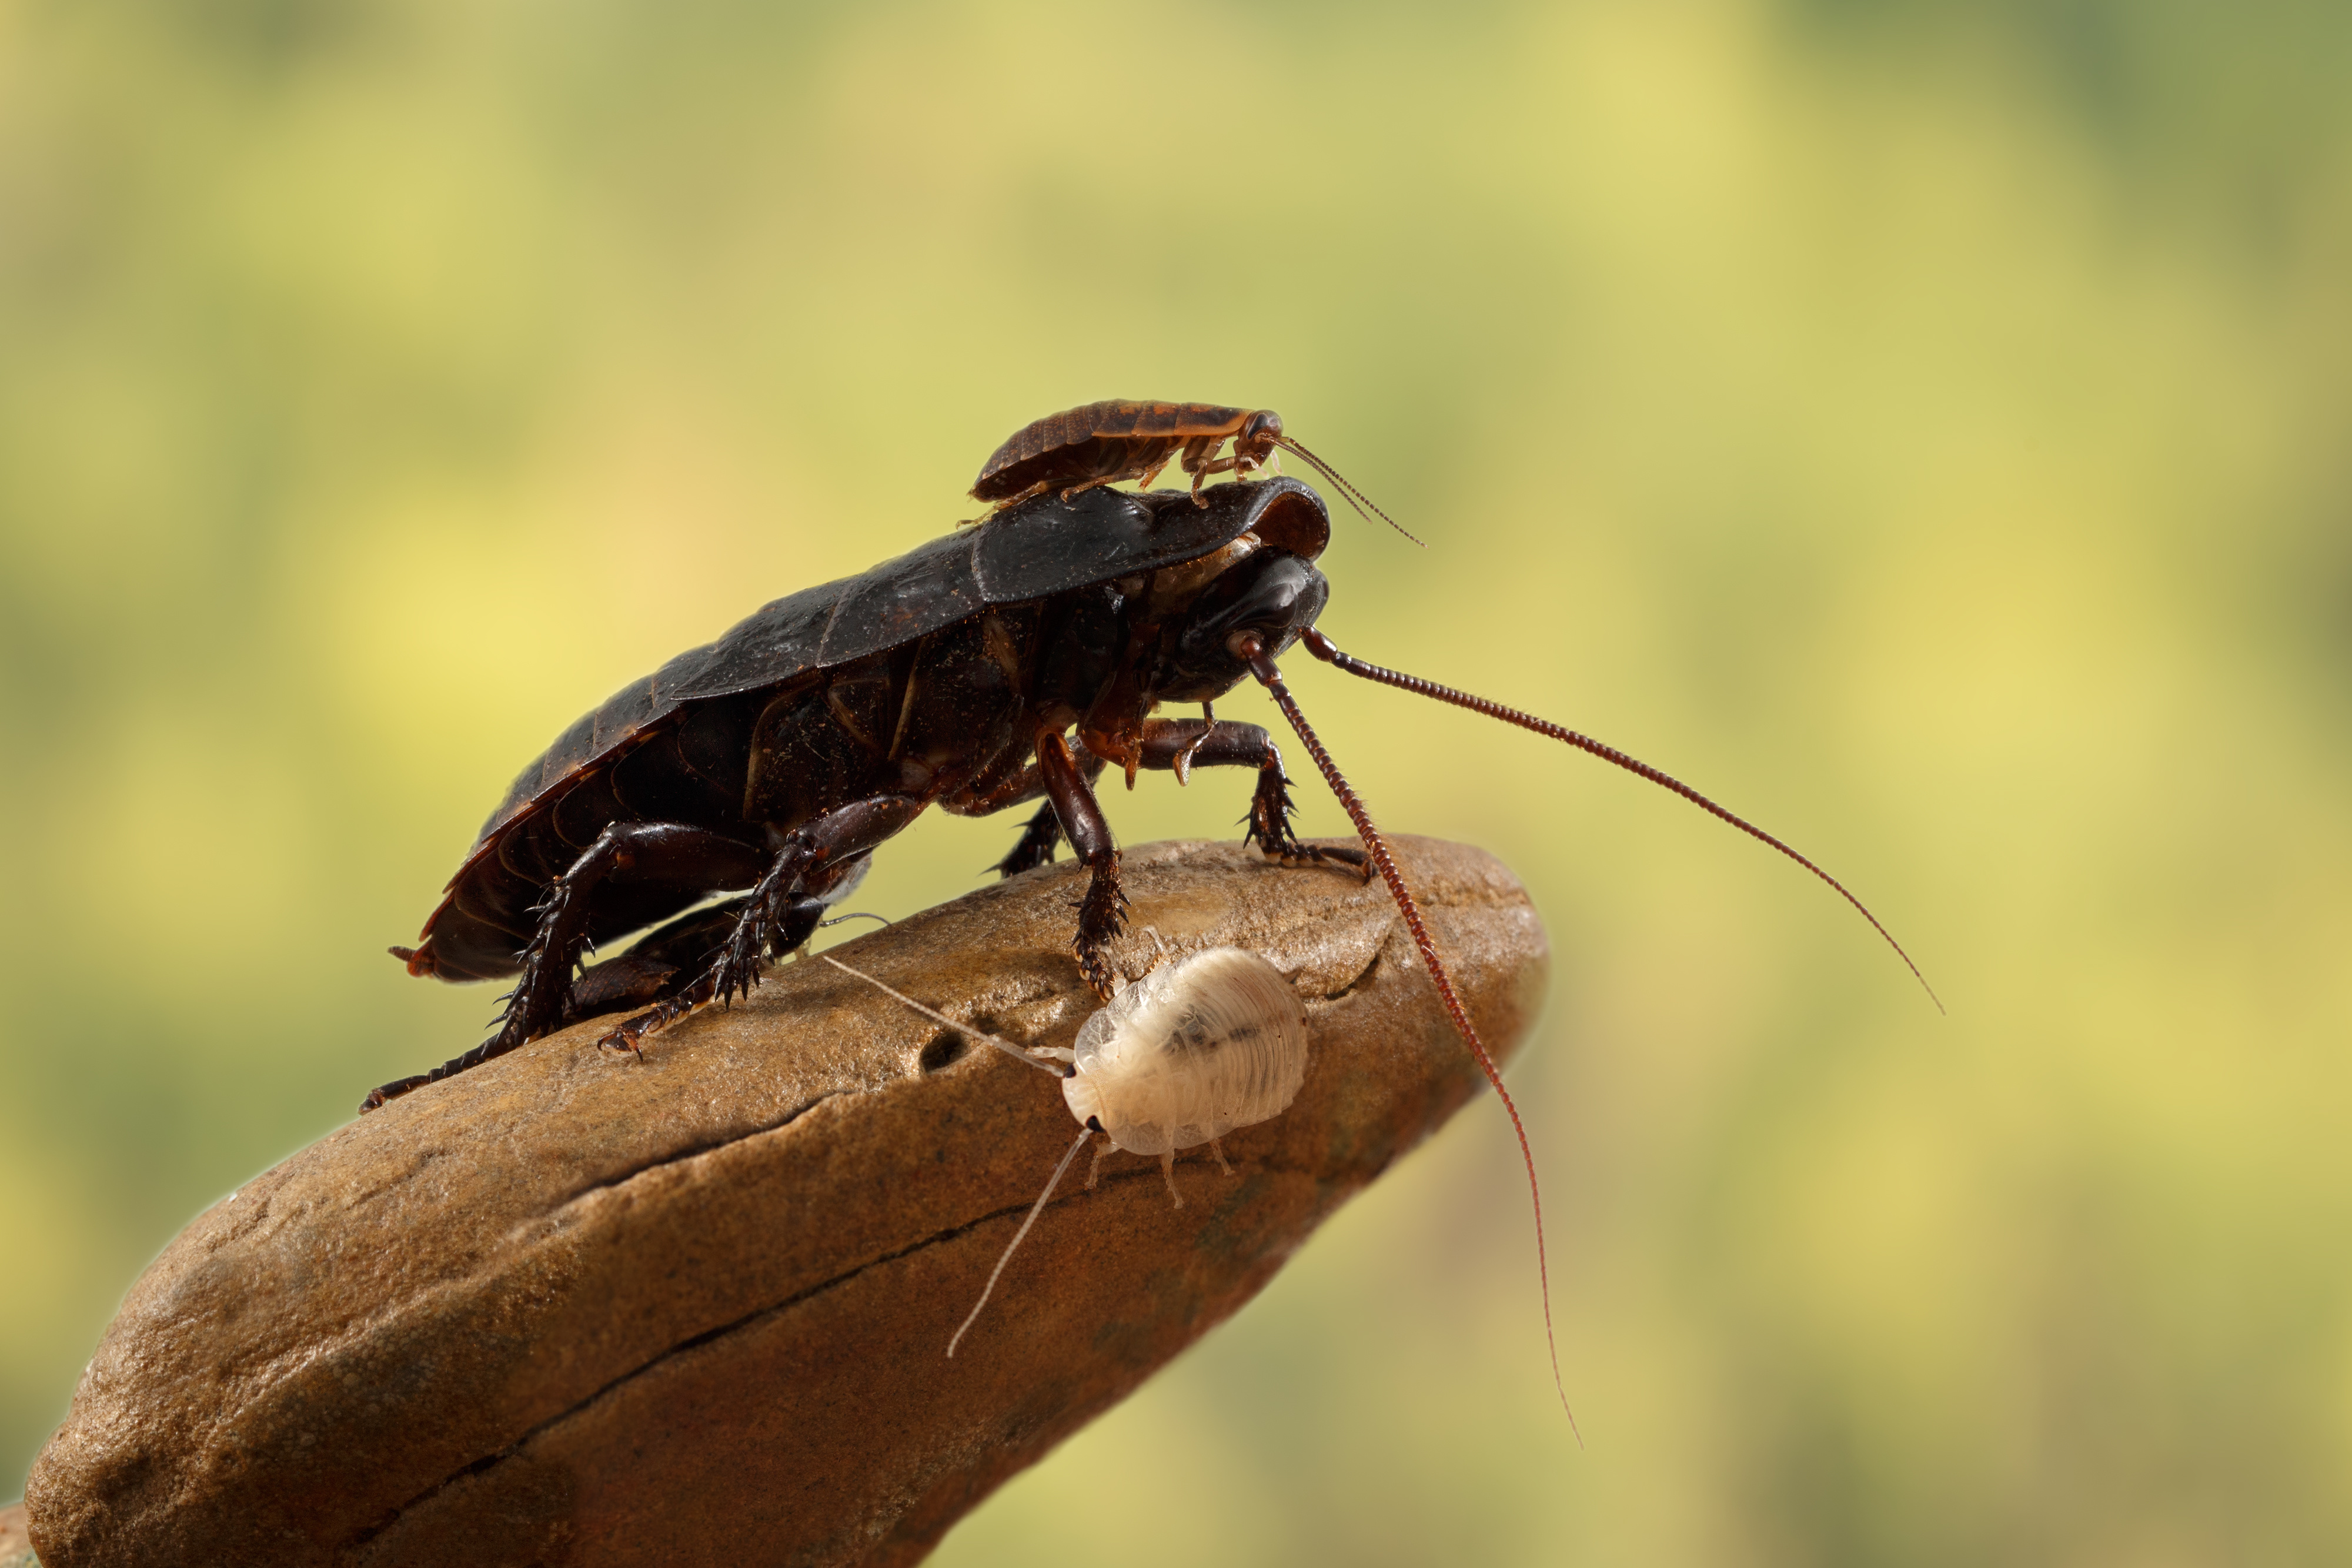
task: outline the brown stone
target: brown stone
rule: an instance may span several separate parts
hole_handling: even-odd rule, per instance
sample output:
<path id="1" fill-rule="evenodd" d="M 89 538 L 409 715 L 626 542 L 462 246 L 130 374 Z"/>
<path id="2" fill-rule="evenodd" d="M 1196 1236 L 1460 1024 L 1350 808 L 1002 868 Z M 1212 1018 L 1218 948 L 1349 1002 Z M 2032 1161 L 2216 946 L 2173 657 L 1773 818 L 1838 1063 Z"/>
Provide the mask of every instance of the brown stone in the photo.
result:
<path id="1" fill-rule="evenodd" d="M 26 1511 L 22 1501 L 0 1508 L 0 1568 L 39 1568 L 30 1542 Z"/>
<path id="2" fill-rule="evenodd" d="M 1225 1140 L 1236 1175 L 1189 1157 L 1176 1170 L 1187 1203 L 1172 1207 L 1155 1162 L 1114 1154 L 1096 1191 L 1073 1179 L 1055 1197 L 952 1362 L 944 1347 L 1076 1128 L 1052 1080 L 991 1051 L 940 1045 L 948 1031 L 824 963 L 779 965 L 746 1007 L 705 1013 L 649 1041 L 643 1062 L 595 1050 L 592 1021 L 349 1124 L 212 1207 L 173 1243 L 131 1290 L 28 1484 L 31 1534 L 48 1567 L 310 1564 L 903 1563 L 919 1560 L 956 1520 L 1251 1297 L 1325 1216 L 1446 1119 L 1480 1083 L 1381 886 L 1326 869 L 1283 870 L 1233 844 L 1145 845 L 1127 856 L 1133 925 L 1118 955 L 1131 977 L 1156 958 L 1150 925 L 1176 950 L 1231 943 L 1267 954 L 1306 1000 L 1312 1053 L 1305 1089 L 1286 1113 Z M 1066 1045 L 1093 1005 L 1066 946 L 1081 873 L 1066 862 L 978 892 L 837 949 L 844 958 L 931 1005 L 1023 1042 Z M 1521 1039 L 1541 998 L 1545 937 L 1519 883 L 1481 851 L 1406 837 L 1395 844 L 1469 1009 L 1497 1055 Z"/>

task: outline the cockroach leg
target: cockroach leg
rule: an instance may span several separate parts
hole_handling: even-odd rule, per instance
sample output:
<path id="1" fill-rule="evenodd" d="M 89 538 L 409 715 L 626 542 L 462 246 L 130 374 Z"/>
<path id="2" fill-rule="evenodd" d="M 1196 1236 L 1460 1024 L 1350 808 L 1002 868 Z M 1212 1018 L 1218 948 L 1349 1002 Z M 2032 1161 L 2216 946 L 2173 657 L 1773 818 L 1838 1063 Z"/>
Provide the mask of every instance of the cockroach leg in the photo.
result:
<path id="1" fill-rule="evenodd" d="M 1618 767 L 1677 795 L 1794 862 L 1830 887 L 1863 916 L 1894 951 L 1942 1012 L 1944 1005 L 1908 953 L 1862 902 L 1833 876 L 1790 845 L 1675 779 L 1613 747 L 1542 718 L 1440 684 L 1370 664 L 1343 653 L 1328 637 L 1310 626 L 1303 632 L 1301 642 L 1314 656 L 1350 674 L 1459 706 L 1548 737 Z"/>
<path id="2" fill-rule="evenodd" d="M 593 893 L 600 885 L 645 880 L 717 888 L 740 887 L 755 877 L 763 853 L 733 837 L 678 823 L 637 822 L 609 824 L 552 885 L 538 910 L 540 918 L 522 955 L 522 972 L 510 994 L 498 1031 L 479 1045 L 427 1073 L 394 1081 L 371 1092 L 361 1105 L 362 1113 L 379 1108 L 392 1099 L 504 1054 L 562 1023 L 572 990 L 573 974 L 586 942 Z"/>
<path id="3" fill-rule="evenodd" d="M 1420 910 L 1361 799 L 1344 778 L 1291 695 L 1263 641 L 1253 632 L 1236 633 L 1231 646 L 1277 704 L 1356 828 L 1373 865 L 1384 880 L 1449 1016 L 1503 1105 L 1521 1148 L 1533 1206 L 1543 1312 L 1556 1388 L 1574 1430 L 1575 1423 L 1560 1375 L 1549 1297 L 1548 1262 L 1543 1230 L 1539 1187 L 1531 1146 L 1515 1103 L 1496 1064 L 1473 1025 L 1435 949 Z"/>
<path id="4" fill-rule="evenodd" d="M 1117 1148 L 1116 1144 L 1108 1138 L 1096 1148 L 1091 1161 L 1086 1186 L 1088 1191 L 1096 1190 L 1098 1183 L 1101 1165 L 1106 1157 Z"/>
<path id="5" fill-rule="evenodd" d="M 1060 827 L 1054 805 L 1049 801 L 1040 807 L 1024 826 L 1021 836 L 1012 850 L 992 868 L 1004 879 L 1052 862 L 1061 838 Z"/>
<path id="6" fill-rule="evenodd" d="M 1236 1174 L 1229 1163 L 1218 1139 L 1213 1138 L 1209 1140 L 1208 1146 L 1221 1171 L 1224 1176 L 1231 1177 Z"/>
<path id="7" fill-rule="evenodd" d="M 709 1002 L 729 1003 L 738 992 L 747 998 L 758 980 L 765 954 L 787 952 L 805 942 L 823 915 L 822 899 L 803 896 L 807 883 L 822 888 L 837 884 L 842 873 L 825 873 L 828 867 L 845 867 L 919 816 L 926 802 L 913 797 L 875 796 L 842 806 L 792 831 L 745 903 L 730 934 L 705 970 L 686 987 L 600 1038 L 599 1046 L 642 1054 L 639 1041 Z"/>
<path id="8" fill-rule="evenodd" d="M 1175 1208 L 1181 1209 L 1185 1205 L 1174 1180 L 1173 1172 L 1175 1155 L 1173 1150 L 1162 1152 L 1160 1157 L 1164 1180 Z"/>
<path id="9" fill-rule="evenodd" d="M 1267 857 L 1291 867 L 1330 864 L 1349 866 L 1368 881 L 1372 872 L 1362 850 L 1309 845 L 1297 839 L 1290 821 L 1294 808 L 1278 748 L 1263 727 L 1234 721 L 1205 720 L 1147 720 L 1140 728 L 1140 760 L 1142 768 L 1171 770 L 1179 767 L 1252 767 L 1260 770 L 1243 841 L 1257 843 Z"/>
<path id="10" fill-rule="evenodd" d="M 1041 773 L 1062 830 L 1079 860 L 1089 868 L 1090 880 L 1082 902 L 1073 949 L 1088 984 L 1106 1001 L 1115 991 L 1118 978 L 1108 958 L 1108 949 L 1125 928 L 1127 899 L 1121 887 L 1116 842 L 1097 801 L 1058 731 L 1040 733 L 1034 745 Z"/>
<path id="11" fill-rule="evenodd" d="M 1202 710 L 1202 729 L 1194 739 L 1181 748 L 1171 759 L 1170 766 L 1180 787 L 1189 786 L 1191 773 L 1198 753 L 1214 729 L 1215 724 L 1213 703 L 1204 700 L 1201 705 Z"/>

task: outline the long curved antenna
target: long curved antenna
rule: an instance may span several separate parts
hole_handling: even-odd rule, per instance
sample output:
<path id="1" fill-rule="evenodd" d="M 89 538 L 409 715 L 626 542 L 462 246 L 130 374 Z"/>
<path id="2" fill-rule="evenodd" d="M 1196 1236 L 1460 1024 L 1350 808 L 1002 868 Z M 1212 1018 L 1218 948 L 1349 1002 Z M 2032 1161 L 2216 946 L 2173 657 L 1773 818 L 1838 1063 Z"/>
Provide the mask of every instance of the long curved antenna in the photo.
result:
<path id="1" fill-rule="evenodd" d="M 1509 1118 L 1522 1151 L 1533 1206 L 1545 1327 L 1556 1388 L 1580 1448 L 1582 1440 L 1561 1379 L 1550 1306 L 1539 1188 L 1531 1146 L 1518 1113 L 1497 1068 L 1472 1024 L 1433 945 L 1420 910 L 1360 798 L 1342 776 L 1288 691 L 1276 667 L 1255 635 L 1245 636 L 1237 642 L 1254 674 L 1273 696 L 1351 820 L 1397 905 L 1452 1020 L 1497 1095 Z"/>
<path id="2" fill-rule="evenodd" d="M 1378 517 L 1416 545 L 1427 549 L 1426 543 L 1393 519 L 1328 464 L 1286 434 L 1274 437 L 1277 446 L 1293 452 L 1310 464 L 1318 472 L 1329 480 L 1361 515 Z"/>
<path id="3" fill-rule="evenodd" d="M 1792 847 L 1670 776 L 1612 747 L 1536 716 L 1450 687 L 1361 661 L 1340 651 L 1329 638 L 1310 626 L 1303 634 L 1302 641 L 1313 655 L 1351 674 L 1440 700 L 1552 737 L 1622 768 L 1675 793 L 1798 863 L 1836 892 L 1872 925 L 1908 968 L 1941 1013 L 1947 1010 L 1930 984 L 1902 946 L 1857 897 L 1830 873 Z"/>
<path id="4" fill-rule="evenodd" d="M 1027 1235 L 1072 1162 L 1097 1129 L 1092 1124 L 1083 1127 L 1055 1169 L 1047 1184 L 995 1265 L 978 1301 L 951 1337 L 946 1353 L 947 1358 L 952 1359 L 961 1340 L 980 1314 L 1013 1253 Z"/>
<path id="5" fill-rule="evenodd" d="M 919 1013 L 972 1040 L 993 1047 L 1024 1064 L 1047 1072 L 1058 1079 L 1070 1075 L 1058 1067 L 1047 1063 L 995 1035 L 971 1029 L 896 990 L 871 976 L 839 961 L 829 954 L 819 954 L 819 957 L 841 970 L 869 984 Z"/>

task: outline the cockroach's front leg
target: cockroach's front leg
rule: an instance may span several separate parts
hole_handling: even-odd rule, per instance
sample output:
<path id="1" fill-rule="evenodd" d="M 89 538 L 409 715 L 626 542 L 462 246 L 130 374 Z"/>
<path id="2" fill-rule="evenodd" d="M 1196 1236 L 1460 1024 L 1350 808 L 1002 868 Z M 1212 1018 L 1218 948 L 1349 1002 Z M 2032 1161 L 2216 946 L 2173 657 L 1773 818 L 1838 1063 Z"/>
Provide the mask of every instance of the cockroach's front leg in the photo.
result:
<path id="1" fill-rule="evenodd" d="M 1278 747 L 1262 727 L 1232 721 L 1151 720 L 1143 724 L 1141 737 L 1142 768 L 1174 770 L 1181 781 L 1193 767 L 1249 766 L 1259 769 L 1244 842 L 1256 842 L 1266 855 L 1292 866 L 1333 863 L 1348 864 L 1367 881 L 1372 873 L 1369 858 L 1361 849 L 1311 846 L 1298 840 L 1290 821 L 1294 808 Z"/>
<path id="2" fill-rule="evenodd" d="M 1105 950 L 1124 930 L 1127 900 L 1119 883 L 1118 854 L 1112 832 L 1087 782 L 1058 731 L 1039 736 L 1035 748 L 1041 775 L 1062 831 L 1080 861 L 1090 869 L 1090 881 L 1082 903 L 1073 948 L 1088 984 L 1107 1001 L 1118 983 Z"/>

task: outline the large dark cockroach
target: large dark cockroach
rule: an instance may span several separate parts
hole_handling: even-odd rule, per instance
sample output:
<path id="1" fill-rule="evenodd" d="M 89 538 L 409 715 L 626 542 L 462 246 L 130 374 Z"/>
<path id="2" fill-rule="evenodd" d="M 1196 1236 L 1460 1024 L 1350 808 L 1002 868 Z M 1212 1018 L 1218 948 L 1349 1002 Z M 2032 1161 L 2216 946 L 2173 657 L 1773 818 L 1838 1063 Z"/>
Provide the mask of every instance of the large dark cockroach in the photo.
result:
<path id="1" fill-rule="evenodd" d="M 1066 501 L 1088 489 L 1133 479 L 1146 488 L 1181 451 L 1180 470 L 1192 476 L 1191 491 L 1198 505 L 1204 480 L 1216 473 L 1255 474 L 1276 460 L 1277 449 L 1293 452 L 1327 478 L 1361 514 L 1376 515 L 1416 543 L 1422 542 L 1382 511 L 1332 467 L 1286 433 L 1276 412 L 1201 403 L 1106 400 L 1045 416 L 1013 433 L 985 463 L 970 494 L 1007 507 L 1057 488 Z M 1234 444 L 1228 456 L 1215 455 L 1228 439 Z"/>
<path id="2" fill-rule="evenodd" d="M 1365 808 L 1299 710 L 1275 662 L 1294 643 L 1342 671 L 1488 715 L 1562 741 L 1674 790 L 1820 876 L 1900 947 L 1844 887 L 1796 851 L 1665 775 L 1580 734 L 1462 692 L 1353 659 L 1315 629 L 1329 587 L 1313 563 L 1328 540 L 1328 513 L 1314 491 L 1292 478 L 1185 491 L 1042 493 L 860 575 L 788 596 L 613 696 L 526 768 L 485 825 L 414 949 L 394 948 L 413 973 L 461 981 L 518 975 L 496 1034 L 438 1069 L 373 1091 L 362 1110 L 493 1058 L 580 1017 L 650 1003 L 601 1041 L 625 1050 L 698 1005 L 750 991 L 766 958 L 799 948 L 880 844 L 932 806 L 975 816 L 1044 799 L 999 870 L 1007 876 L 1048 862 L 1064 838 L 1090 871 L 1072 946 L 1081 972 L 1106 999 L 1115 988 L 1107 950 L 1125 925 L 1118 852 L 1090 782 L 1107 766 L 1173 771 L 1182 783 L 1194 767 L 1241 766 L 1256 771 L 1245 839 L 1289 866 L 1338 862 L 1385 881 L 1449 1016 L 1500 1098 L 1523 1148 L 1542 1242 L 1534 1164 L 1515 1105 L 1456 995 L 1411 892 Z M 1265 728 L 1215 719 L 1208 705 L 1253 676 L 1268 690 L 1355 825 L 1362 848 L 1319 848 L 1297 839 L 1282 758 Z M 574 976 L 585 949 L 684 914 L 621 956 Z M 1200 720 L 1152 717 L 1160 703 L 1202 704 Z M 688 915 L 712 894 L 748 890 L 743 896 Z"/>

